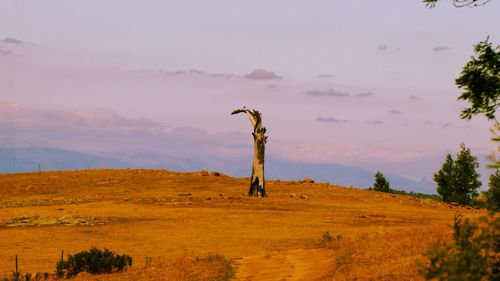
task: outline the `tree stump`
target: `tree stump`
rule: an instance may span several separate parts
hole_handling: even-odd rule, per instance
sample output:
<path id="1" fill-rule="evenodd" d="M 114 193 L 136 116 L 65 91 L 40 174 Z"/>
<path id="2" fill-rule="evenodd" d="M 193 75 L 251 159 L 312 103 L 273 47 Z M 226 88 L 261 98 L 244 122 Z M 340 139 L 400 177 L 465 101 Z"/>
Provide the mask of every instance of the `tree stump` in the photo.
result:
<path id="1" fill-rule="evenodd" d="M 262 197 L 266 197 L 265 184 L 264 170 L 265 150 L 265 144 L 267 141 L 267 136 L 265 136 L 266 128 L 262 126 L 262 115 L 259 111 L 247 109 L 244 106 L 243 109 L 234 110 L 231 114 L 246 113 L 251 122 L 253 126 L 253 131 L 252 135 L 254 140 L 254 151 L 252 168 L 252 172 L 249 191 L 247 196 Z"/>

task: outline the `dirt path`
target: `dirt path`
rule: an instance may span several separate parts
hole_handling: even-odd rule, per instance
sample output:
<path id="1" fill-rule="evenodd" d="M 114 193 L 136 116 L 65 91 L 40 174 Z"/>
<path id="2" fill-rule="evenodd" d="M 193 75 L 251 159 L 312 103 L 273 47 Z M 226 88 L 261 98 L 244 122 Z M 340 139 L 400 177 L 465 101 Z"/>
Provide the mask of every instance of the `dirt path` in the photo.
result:
<path id="1" fill-rule="evenodd" d="M 317 280 L 327 275 L 330 270 L 334 267 L 333 251 L 322 249 L 314 249 L 312 250 L 295 250 L 275 252 L 266 255 L 246 257 L 236 262 L 237 268 L 237 272 L 235 280 L 242 281 L 309 281 Z"/>

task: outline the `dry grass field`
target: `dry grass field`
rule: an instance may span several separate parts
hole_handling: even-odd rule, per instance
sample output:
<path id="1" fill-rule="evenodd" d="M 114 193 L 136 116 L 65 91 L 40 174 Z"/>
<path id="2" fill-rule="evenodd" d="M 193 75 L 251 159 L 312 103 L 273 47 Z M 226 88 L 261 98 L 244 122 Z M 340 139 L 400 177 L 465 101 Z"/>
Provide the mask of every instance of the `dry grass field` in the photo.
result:
<path id="1" fill-rule="evenodd" d="M 9 277 L 15 268 L 15 254 L 19 257 L 20 272 L 54 272 L 62 250 L 66 253 L 75 253 L 96 246 L 132 255 L 134 264 L 127 272 L 105 276 L 79 276 L 74 280 L 189 280 L 189 275 L 210 276 L 211 266 L 197 264 L 194 257 L 203 257 L 216 253 L 232 259 L 236 270 L 236 280 L 420 280 L 415 264 L 429 245 L 440 239 L 451 239 L 453 217 L 459 211 L 467 217 L 474 217 L 486 211 L 444 204 L 427 199 L 420 199 L 319 183 L 292 181 L 267 181 L 268 198 L 247 198 L 248 179 L 229 177 L 212 173 L 178 173 L 161 170 L 128 169 L 124 170 L 91 170 L 0 175 L 0 278 Z M 332 234 L 334 240 L 324 244 L 322 238 L 325 232 Z"/>

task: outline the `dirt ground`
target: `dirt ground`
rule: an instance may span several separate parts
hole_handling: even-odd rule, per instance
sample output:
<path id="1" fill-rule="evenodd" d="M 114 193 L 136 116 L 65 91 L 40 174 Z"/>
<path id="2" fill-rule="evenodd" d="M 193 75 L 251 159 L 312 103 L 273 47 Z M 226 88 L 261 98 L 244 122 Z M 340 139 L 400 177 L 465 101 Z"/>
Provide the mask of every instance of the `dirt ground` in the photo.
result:
<path id="1" fill-rule="evenodd" d="M 485 213 L 485 211 L 445 204 L 426 199 L 420 199 L 319 183 L 292 181 L 269 181 L 265 183 L 269 198 L 250 198 L 246 196 L 249 180 L 245 178 L 233 178 L 213 173 L 178 173 L 161 170 L 128 169 L 124 170 L 91 170 L 0 175 L 0 278 L 10 276 L 15 269 L 15 254 L 19 259 L 19 269 L 23 272 L 53 272 L 63 250 L 66 254 L 88 249 L 92 246 L 104 247 L 133 256 L 135 268 L 161 260 L 173 260 L 186 255 L 205 255 L 216 252 L 234 260 L 237 280 L 420 280 L 415 264 L 429 245 L 440 239 L 451 239 L 453 216 L 458 212 L 470 217 Z M 323 244 L 324 232 L 330 233 L 334 240 Z"/>

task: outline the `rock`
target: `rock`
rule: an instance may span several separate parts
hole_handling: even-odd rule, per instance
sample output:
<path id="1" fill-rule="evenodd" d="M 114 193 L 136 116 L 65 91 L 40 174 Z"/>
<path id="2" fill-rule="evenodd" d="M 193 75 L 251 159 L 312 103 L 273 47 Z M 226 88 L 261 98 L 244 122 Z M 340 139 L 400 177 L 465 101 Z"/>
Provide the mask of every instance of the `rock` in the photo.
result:
<path id="1" fill-rule="evenodd" d="M 289 196 L 291 198 L 296 198 L 297 197 L 295 193 L 290 193 Z"/>
<path id="2" fill-rule="evenodd" d="M 302 180 L 301 183 L 314 183 L 314 180 L 311 178 L 306 178 Z"/>
<path id="3" fill-rule="evenodd" d="M 301 199 L 308 199 L 308 196 L 303 194 L 303 195 L 300 196 Z"/>

